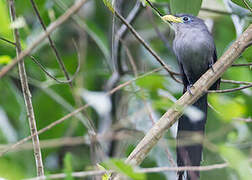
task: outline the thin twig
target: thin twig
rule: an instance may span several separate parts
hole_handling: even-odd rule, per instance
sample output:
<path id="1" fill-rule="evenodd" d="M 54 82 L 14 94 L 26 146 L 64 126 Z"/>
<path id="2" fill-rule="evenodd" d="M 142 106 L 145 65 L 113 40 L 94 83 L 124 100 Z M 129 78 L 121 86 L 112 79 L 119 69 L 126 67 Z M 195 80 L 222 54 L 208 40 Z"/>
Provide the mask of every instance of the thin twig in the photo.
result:
<path id="1" fill-rule="evenodd" d="M 205 166 L 192 166 L 176 167 L 164 167 L 148 168 L 144 168 L 137 171 L 137 172 L 142 173 L 155 173 L 169 171 L 208 171 L 217 169 L 221 169 L 227 167 L 228 167 L 228 163 L 223 163 L 221 164 L 217 164 Z"/>
<path id="2" fill-rule="evenodd" d="M 4 41 L 12 45 L 16 46 L 16 43 L 8 40 L 6 38 L 0 37 L 0 40 Z"/>
<path id="3" fill-rule="evenodd" d="M 203 11 L 210 12 L 218 14 L 227 15 L 241 15 L 239 13 L 233 12 L 222 11 L 213 9 L 206 8 L 202 8 L 199 10 Z M 252 16 L 252 15 L 248 13 L 248 14 L 245 15 L 247 16 Z"/>
<path id="4" fill-rule="evenodd" d="M 37 60 L 36 59 L 34 56 L 30 55 L 29 56 L 32 60 L 35 64 L 36 63 L 47 76 L 59 83 L 63 83 L 64 84 L 72 82 L 73 80 L 76 76 L 79 71 L 80 67 L 80 58 L 79 53 L 78 54 L 78 63 L 77 68 L 72 78 L 66 81 L 59 80 L 48 72 L 44 66 Z M 16 46 L 16 43 L 10 41 L 4 38 L 1 38 L 0 36 L 0 39 L 12 45 Z M 77 51 L 78 53 L 79 52 L 76 43 L 74 41 L 75 45 Z"/>
<path id="5" fill-rule="evenodd" d="M 233 64 L 232 67 L 236 67 L 245 66 L 252 66 L 252 63 L 248 63 L 246 64 Z"/>
<path id="6" fill-rule="evenodd" d="M 252 84 L 249 85 L 236 88 L 221 90 L 209 90 L 206 92 L 211 93 L 224 93 L 233 92 L 248 88 L 252 87 Z"/>
<path id="7" fill-rule="evenodd" d="M 252 118 L 233 118 L 233 120 L 241 121 L 246 122 L 252 122 Z"/>
<path id="8" fill-rule="evenodd" d="M 24 61 L 20 61 L 18 64 L 19 72 L 23 94 L 27 112 L 27 115 L 29 123 L 31 135 L 36 134 L 37 134 L 37 130 L 35 117 L 32 103 L 31 94 L 29 89 L 27 77 L 25 68 Z M 32 138 L 34 153 L 35 161 L 37 172 L 37 176 L 42 176 L 44 175 L 44 171 L 40 146 L 39 142 L 39 138 L 38 135 L 33 135 Z M 19 33 L 18 29 L 14 28 L 14 36 L 16 47 L 16 52 L 18 58 L 21 52 L 21 46 Z M 13 23 L 16 19 L 16 12 L 14 2 L 14 0 L 10 0 L 8 1 L 9 5 L 11 20 Z"/>
<path id="9" fill-rule="evenodd" d="M 58 120 L 50 124 L 44 128 L 43 128 L 36 133 L 32 134 L 32 135 L 25 138 L 24 138 L 11 146 L 4 150 L 5 151 L 0 152 L 0 157 L 11 150 L 16 148 L 18 146 L 33 138 L 33 136 L 36 136 L 49 130 L 55 126 L 63 122 L 67 119 L 77 114 L 88 107 L 89 105 L 87 104 L 83 106 L 70 113 Z"/>
<path id="10" fill-rule="evenodd" d="M 71 82 L 70 77 L 66 69 L 63 61 L 60 56 L 58 51 L 50 35 L 47 36 L 47 37 L 49 41 L 49 43 L 55 54 L 57 60 L 66 78 L 68 83 L 69 83 L 70 86 L 72 86 L 72 80 Z M 47 30 L 46 26 L 43 21 L 42 17 L 41 17 L 38 9 L 35 2 L 33 1 L 35 0 L 30 0 L 31 3 L 36 15 L 38 18 L 41 25 L 45 32 L 47 32 Z"/>
<path id="11" fill-rule="evenodd" d="M 250 6 L 246 1 L 247 0 L 243 0 L 243 2 L 248 9 L 252 12 L 252 8 Z"/>
<path id="12" fill-rule="evenodd" d="M 65 146 L 76 146 L 85 144 L 90 146 L 91 142 L 91 138 L 90 136 L 88 137 L 80 136 L 78 137 L 67 137 L 51 139 L 43 140 L 40 141 L 40 145 L 41 149 L 46 148 L 53 148 Z M 109 131 L 105 133 L 96 134 L 92 139 L 92 141 L 97 142 L 101 142 L 112 140 L 122 140 L 131 138 L 135 140 L 136 140 L 136 135 L 137 131 L 135 129 L 135 131 L 127 129 L 114 129 L 111 131 Z M 18 149 L 13 149 L 12 153 L 13 152 L 15 152 L 25 150 L 31 150 L 33 147 L 31 142 L 27 142 L 20 145 Z M 6 149 L 11 147 L 14 144 L 0 144 L 0 150 Z"/>
<path id="13" fill-rule="evenodd" d="M 69 80 L 63 81 L 58 79 L 49 73 L 43 65 L 34 58 L 36 57 L 30 56 L 29 56 L 32 60 L 33 62 L 37 64 L 46 75 L 57 82 L 58 83 L 62 83 L 64 84 L 72 82 L 74 80 L 80 69 L 80 50 L 78 50 L 78 48 L 75 42 L 74 41 L 74 45 L 76 49 L 78 56 L 78 62 L 76 70 L 74 74 Z"/>
<path id="14" fill-rule="evenodd" d="M 175 167 L 161 167 L 147 168 L 135 169 L 135 172 L 140 173 L 157 173 L 169 171 L 208 171 L 225 168 L 228 167 L 228 163 L 220 163 L 222 164 L 217 164 L 202 166 L 193 166 Z M 106 173 L 112 173 L 116 171 L 110 171 L 98 170 L 96 171 L 88 171 L 74 172 L 70 175 L 73 177 L 79 177 L 79 178 L 83 177 L 99 175 L 102 175 Z M 59 174 L 48 175 L 47 178 L 51 179 L 65 178 L 67 174 L 61 173 Z M 46 177 L 35 177 L 37 178 L 33 178 L 25 179 L 26 180 L 42 180 L 46 179 Z"/>
<path id="15" fill-rule="evenodd" d="M 221 82 L 224 83 L 228 83 L 237 84 L 244 85 L 248 85 L 252 84 L 252 82 L 238 81 L 233 80 L 229 80 L 221 79 Z"/>
<path id="16" fill-rule="evenodd" d="M 163 66 L 172 77 L 174 77 L 174 75 L 179 75 L 179 73 L 175 72 L 168 67 L 162 59 L 157 55 L 155 51 L 153 51 L 151 47 L 146 43 L 136 31 L 125 19 L 126 18 L 122 17 L 115 9 L 115 14 L 127 27 L 132 33 L 146 49 L 147 50 L 151 53 L 154 58 Z"/>
<path id="17" fill-rule="evenodd" d="M 135 63 L 134 59 L 130 51 L 125 42 L 121 39 L 120 40 L 123 45 L 125 49 L 126 54 L 129 60 L 130 64 L 132 67 L 133 73 L 136 78 L 138 76 L 137 67 Z"/>
<path id="18" fill-rule="evenodd" d="M 118 82 L 120 78 L 120 74 L 121 76 L 123 72 L 121 61 L 120 50 L 121 52 L 121 45 L 120 40 L 124 39 L 128 31 L 127 32 L 128 29 L 126 25 L 124 24 L 122 24 L 120 28 L 116 31 L 115 36 L 113 36 L 112 43 L 112 63 L 114 72 L 113 72 L 111 76 L 107 82 L 105 86 L 105 90 L 108 91 L 112 89 Z M 136 18 L 142 8 L 141 7 L 141 2 L 137 0 L 134 6 L 128 15 L 126 19 L 126 20 L 129 24 L 133 22 Z M 113 14 L 112 22 L 113 20 L 112 29 L 112 34 L 114 34 L 115 28 L 115 17 Z"/>
<path id="19" fill-rule="evenodd" d="M 75 13 L 79 10 L 86 1 L 87 0 L 79 0 L 73 5 L 62 15 L 55 21 L 49 25 L 48 29 L 47 27 L 47 32 L 45 32 L 41 34 L 36 37 L 34 42 L 25 50 L 20 53 L 19 57 L 12 59 L 11 63 L 10 63 L 1 69 L 0 74 L 0 79 L 4 76 L 5 76 L 7 72 L 14 68 L 17 63 L 22 60 L 33 51 L 33 49 L 39 45 L 42 41 L 46 39 L 48 35 L 50 35 L 53 31 L 67 20 Z"/>
<path id="20" fill-rule="evenodd" d="M 111 173 L 112 171 L 96 170 L 92 171 L 75 172 L 71 173 L 71 177 L 80 178 L 90 176 L 99 176 L 99 175 L 101 176 L 106 173 Z M 38 180 L 55 179 L 62 179 L 67 177 L 68 176 L 64 173 L 58 173 L 60 174 L 56 174 L 45 176 L 38 177 L 26 179 L 23 180 Z"/>

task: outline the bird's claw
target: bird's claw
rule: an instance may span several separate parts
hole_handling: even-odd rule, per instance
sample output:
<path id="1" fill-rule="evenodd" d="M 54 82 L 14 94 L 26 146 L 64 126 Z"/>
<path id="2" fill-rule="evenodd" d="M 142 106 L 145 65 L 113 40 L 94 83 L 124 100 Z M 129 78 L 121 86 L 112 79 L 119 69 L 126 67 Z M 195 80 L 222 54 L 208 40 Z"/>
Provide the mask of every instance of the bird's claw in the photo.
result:
<path id="1" fill-rule="evenodd" d="M 187 90 L 192 97 L 193 95 L 190 88 L 193 87 L 193 84 L 190 84 L 187 86 Z"/>
<path id="2" fill-rule="evenodd" d="M 215 72 L 213 66 L 212 62 L 210 65 L 209 63 L 209 68 L 212 69 L 213 72 Z"/>

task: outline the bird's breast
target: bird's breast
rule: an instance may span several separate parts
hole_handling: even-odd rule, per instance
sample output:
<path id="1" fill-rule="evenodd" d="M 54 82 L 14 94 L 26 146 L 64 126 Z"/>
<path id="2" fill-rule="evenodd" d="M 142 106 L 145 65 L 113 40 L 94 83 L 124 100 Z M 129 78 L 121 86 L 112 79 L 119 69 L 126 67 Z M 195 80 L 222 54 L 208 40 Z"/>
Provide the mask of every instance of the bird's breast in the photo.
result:
<path id="1" fill-rule="evenodd" d="M 208 69 L 209 65 L 209 60 L 212 56 L 213 55 L 212 38 L 209 34 L 210 33 L 205 33 L 201 31 L 193 30 L 195 31 L 190 31 L 179 35 L 175 37 L 173 46 L 174 50 L 179 62 L 183 65 L 184 71 L 186 71 L 186 73 L 198 78 Z"/>

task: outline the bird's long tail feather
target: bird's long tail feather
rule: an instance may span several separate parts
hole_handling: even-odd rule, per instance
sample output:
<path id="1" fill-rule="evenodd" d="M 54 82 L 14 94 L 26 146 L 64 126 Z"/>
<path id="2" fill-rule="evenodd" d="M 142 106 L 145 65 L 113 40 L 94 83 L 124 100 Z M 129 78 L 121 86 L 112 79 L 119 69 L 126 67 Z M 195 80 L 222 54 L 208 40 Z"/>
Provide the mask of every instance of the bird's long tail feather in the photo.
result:
<path id="1" fill-rule="evenodd" d="M 178 123 L 177 144 L 177 165 L 180 166 L 199 166 L 202 158 L 202 144 L 201 140 L 204 135 L 205 126 L 207 115 L 207 93 L 192 105 L 197 108 L 204 113 L 204 115 L 200 120 L 194 121 L 189 117 L 185 115 L 181 116 Z M 197 171 L 189 171 L 185 174 L 187 175 L 187 180 L 195 180 L 199 179 L 199 172 Z M 182 171 L 178 172 L 178 180 L 182 180 L 183 178 L 184 173 L 185 172 Z"/>

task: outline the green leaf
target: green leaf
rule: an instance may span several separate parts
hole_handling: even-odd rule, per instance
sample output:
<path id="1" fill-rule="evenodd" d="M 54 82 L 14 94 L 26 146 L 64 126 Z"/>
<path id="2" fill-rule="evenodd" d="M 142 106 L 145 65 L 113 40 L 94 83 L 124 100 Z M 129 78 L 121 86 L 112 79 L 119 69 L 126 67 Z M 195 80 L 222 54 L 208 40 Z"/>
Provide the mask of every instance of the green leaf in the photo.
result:
<path id="1" fill-rule="evenodd" d="M 11 62 L 11 57 L 7 55 L 3 55 L 1 56 L 0 57 L 0 64 L 7 64 Z"/>
<path id="2" fill-rule="evenodd" d="M 130 165 L 125 163 L 124 160 L 120 159 L 112 159 L 104 165 L 114 169 L 119 172 L 124 174 L 125 175 L 126 175 L 132 179 L 135 180 L 144 180 L 146 179 L 146 175 L 142 173 L 139 173 L 135 172 L 134 168 Z"/>
<path id="3" fill-rule="evenodd" d="M 102 180 L 109 180 L 112 174 L 113 173 L 106 173 L 102 176 Z M 105 167 L 101 166 L 103 165 L 98 164 L 97 165 L 100 170 L 104 170 L 105 171 L 106 170 Z"/>
<path id="4" fill-rule="evenodd" d="M 97 45 L 100 49 L 104 55 L 108 62 L 110 59 L 110 54 L 108 42 L 108 38 L 105 34 L 95 23 L 95 22 L 87 20 L 87 19 L 84 20 L 82 19 L 78 16 L 73 16 L 74 19 L 80 27 L 84 28 L 90 36 L 96 43 Z M 64 6 L 63 9 L 65 11 L 67 10 L 67 6 L 62 0 L 61 2 L 63 5 Z"/>
<path id="5" fill-rule="evenodd" d="M 114 10 L 112 0 L 103 0 L 104 4 L 108 7 L 111 12 L 114 13 Z"/>
<path id="6" fill-rule="evenodd" d="M 154 109 L 156 109 L 165 110 L 165 111 L 169 108 L 174 104 L 170 99 L 166 98 L 161 97 L 163 98 L 154 99 L 153 101 L 153 105 Z"/>
<path id="7" fill-rule="evenodd" d="M 197 16 L 201 7 L 202 1 L 203 0 L 170 0 L 171 2 L 170 1 L 171 10 L 172 14 L 176 14 L 183 13 L 191 14 Z"/>
<path id="8" fill-rule="evenodd" d="M 0 179 L 4 179 L 17 180 L 23 179 L 25 177 L 25 173 L 24 168 L 14 161 L 12 161 L 8 159 L 1 158 L 0 161 L 0 177 L 1 177 Z"/>
<path id="9" fill-rule="evenodd" d="M 72 169 L 72 157 L 71 153 L 67 153 L 64 158 L 64 172 L 66 175 L 66 176 L 65 180 L 74 180 L 71 174 L 72 174 L 73 170 Z"/>
<path id="10" fill-rule="evenodd" d="M 150 75 L 143 78 L 138 79 L 136 82 L 137 85 L 150 90 L 156 90 L 160 88 L 164 88 L 164 86 L 163 82 L 165 82 L 165 78 L 162 76 L 157 75 L 153 74 L 155 75 Z"/>
<path id="11" fill-rule="evenodd" d="M 252 55 L 252 46 L 249 47 L 243 52 L 242 57 L 244 57 L 247 61 L 252 62 L 252 57 L 251 59 Z"/>
<path id="12" fill-rule="evenodd" d="M 1 23 L 0 34 L 1 34 L 5 37 L 9 39 L 12 38 L 12 30 L 10 28 L 10 21 L 7 8 L 7 3 L 3 2 L 5 1 L 0 0 L 0 13 Z"/>
<path id="13" fill-rule="evenodd" d="M 87 21 L 81 24 L 84 25 L 87 32 L 93 39 L 97 44 L 99 48 L 100 48 L 104 55 L 107 60 L 111 59 L 110 58 L 109 48 L 108 44 L 108 38 L 102 30 L 92 21 L 85 20 Z"/>
<path id="14" fill-rule="evenodd" d="M 248 160 L 248 159 L 242 152 L 235 148 L 223 145 L 219 146 L 219 151 L 222 156 L 227 160 L 231 167 L 232 168 L 237 172 L 242 180 L 250 180 L 252 176 L 252 171 L 251 166 Z"/>
<path id="15" fill-rule="evenodd" d="M 247 4 L 251 9 L 252 7 L 252 0 L 231 0 L 231 1 L 240 6 L 244 8 L 249 9 L 246 5 Z"/>
<path id="16" fill-rule="evenodd" d="M 237 117 L 241 117 L 245 114 L 246 110 L 245 102 L 244 102 L 242 98 L 238 97 L 233 98 L 227 97 L 229 96 L 215 94 L 211 94 L 210 96 L 209 94 L 209 100 L 210 102 L 217 111 L 221 113 L 219 114 L 222 119 L 227 122 L 231 121 L 233 118 Z"/>

